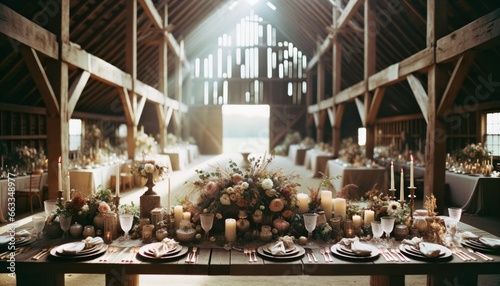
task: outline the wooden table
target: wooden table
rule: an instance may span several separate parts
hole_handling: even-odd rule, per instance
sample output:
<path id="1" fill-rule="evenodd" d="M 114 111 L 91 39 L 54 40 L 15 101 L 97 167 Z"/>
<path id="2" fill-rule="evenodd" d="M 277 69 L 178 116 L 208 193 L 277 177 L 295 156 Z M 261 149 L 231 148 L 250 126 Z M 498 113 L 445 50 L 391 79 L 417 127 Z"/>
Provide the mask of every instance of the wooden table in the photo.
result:
<path id="1" fill-rule="evenodd" d="M 315 149 L 310 149 L 305 151 L 305 155 L 304 164 L 307 169 L 311 169 L 313 172 L 313 178 L 321 178 L 325 174 L 327 174 L 327 163 L 329 160 L 334 158 L 333 154 L 323 151 Z"/>
<path id="2" fill-rule="evenodd" d="M 303 147 L 302 145 L 298 144 L 291 144 L 289 147 L 288 153 L 288 157 L 293 161 L 295 165 L 304 165 L 306 153 L 310 148 Z"/>
<path id="3" fill-rule="evenodd" d="M 50 240 L 42 239 L 33 243 L 31 249 L 26 252 L 17 255 L 14 265 L 17 278 L 17 285 L 64 285 L 64 273 L 93 273 L 106 275 L 106 285 L 138 285 L 138 275 L 145 274 L 168 275 L 252 275 L 275 276 L 306 275 L 335 276 L 371 276 L 371 285 L 404 285 L 404 275 L 428 275 L 427 285 L 458 285 L 477 285 L 477 274 L 500 274 L 500 255 L 489 254 L 495 261 L 485 261 L 481 259 L 466 262 L 453 255 L 450 260 L 437 262 L 413 260 L 409 262 L 386 262 L 382 256 L 373 261 L 363 262 L 354 262 L 343 260 L 333 256 L 333 262 L 325 262 L 319 248 L 332 243 L 313 242 L 311 248 L 319 262 L 309 262 L 306 255 L 300 259 L 287 262 L 266 260 L 259 256 L 257 262 L 248 262 L 248 257 L 239 249 L 225 250 L 212 244 L 206 244 L 198 245 L 199 255 L 197 263 L 193 264 L 185 264 L 185 257 L 162 263 L 141 262 L 137 257 L 133 263 L 120 262 L 123 258 L 129 255 L 127 249 L 123 248 L 107 262 L 98 262 L 99 258 L 87 261 L 57 261 L 46 255 L 37 261 L 31 260 L 32 256 L 39 252 L 41 248 L 50 245 L 58 245 L 70 241 L 59 239 Z M 490 234 L 464 224 L 460 223 L 461 229 L 471 231 L 479 235 L 494 237 Z M 0 261 L 0 272 L 9 273 L 9 261 Z M 263 243 L 256 243 L 249 246 L 257 247 Z"/>
<path id="4" fill-rule="evenodd" d="M 334 188 L 338 191 L 348 184 L 356 184 L 359 188 L 358 198 L 364 195 L 366 191 L 371 190 L 376 184 L 376 188 L 381 191 L 386 192 L 388 188 L 386 169 L 382 167 L 365 167 L 348 165 L 344 165 L 341 160 L 338 159 L 334 160 L 329 160 L 327 167 L 327 174 L 331 177 L 339 176 L 339 178 L 332 181 Z"/>

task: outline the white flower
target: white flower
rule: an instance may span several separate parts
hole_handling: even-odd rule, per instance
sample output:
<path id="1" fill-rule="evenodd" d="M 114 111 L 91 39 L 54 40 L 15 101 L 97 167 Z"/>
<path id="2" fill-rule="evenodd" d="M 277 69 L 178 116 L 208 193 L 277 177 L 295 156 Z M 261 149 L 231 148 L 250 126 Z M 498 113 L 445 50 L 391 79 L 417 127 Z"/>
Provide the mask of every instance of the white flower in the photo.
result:
<path id="1" fill-rule="evenodd" d="M 220 201 L 222 205 L 231 205 L 231 200 L 228 194 L 224 194 L 220 197 Z"/>
<path id="2" fill-rule="evenodd" d="M 243 189 L 247 189 L 249 186 L 249 184 L 247 182 L 243 182 L 242 184 L 241 182 L 241 186 Z"/>
<path id="3" fill-rule="evenodd" d="M 155 169 L 155 166 L 153 164 L 147 163 L 144 166 L 144 171 L 147 173 L 153 173 Z"/>
<path id="4" fill-rule="evenodd" d="M 268 189 L 270 190 L 266 190 L 265 192 L 268 197 L 274 197 L 276 195 L 277 191 L 274 189 Z"/>
<path id="5" fill-rule="evenodd" d="M 398 214 L 401 210 L 401 207 L 399 202 L 393 201 L 389 203 L 387 211 L 390 216 Z"/>
<path id="6" fill-rule="evenodd" d="M 84 212 L 85 212 L 89 211 L 89 207 L 88 204 L 84 204 L 86 205 L 83 205 L 81 210 Z"/>
<path id="7" fill-rule="evenodd" d="M 264 190 L 267 190 L 272 188 L 273 186 L 273 181 L 271 179 L 267 178 L 262 181 L 262 186 Z"/>

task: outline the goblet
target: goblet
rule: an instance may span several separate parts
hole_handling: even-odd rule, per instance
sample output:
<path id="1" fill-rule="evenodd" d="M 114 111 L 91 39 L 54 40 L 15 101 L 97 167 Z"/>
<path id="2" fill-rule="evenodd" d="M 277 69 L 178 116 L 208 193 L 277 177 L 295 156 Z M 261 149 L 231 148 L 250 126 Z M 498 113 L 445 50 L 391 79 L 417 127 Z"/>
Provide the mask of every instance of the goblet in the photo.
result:
<path id="1" fill-rule="evenodd" d="M 33 216 L 32 219 L 34 226 L 35 231 L 35 235 L 39 238 L 42 236 L 42 232 L 44 228 L 45 224 L 45 216 L 41 216 L 35 215 L 37 216 Z"/>
<path id="2" fill-rule="evenodd" d="M 59 217 L 60 226 L 64 233 L 63 234 L 64 239 L 69 237 L 69 233 L 68 232 L 71 226 L 71 224 L 72 216 L 61 214 Z"/>
<path id="3" fill-rule="evenodd" d="M 309 238 L 312 237 L 312 233 L 316 227 L 318 214 L 314 213 L 305 213 L 304 215 L 303 213 L 304 225 L 305 227 L 308 232 L 308 236 Z"/>
<path id="4" fill-rule="evenodd" d="M 382 228 L 385 233 L 387 241 L 386 241 L 388 248 L 390 245 L 390 234 L 393 230 L 394 226 L 395 218 L 390 216 L 383 216 L 385 217 L 381 217 L 381 224 Z"/>
<path id="5" fill-rule="evenodd" d="M 210 231 L 213 225 L 214 215 L 213 213 L 201 213 L 200 216 L 201 226 L 205 232 L 205 239 L 208 239 L 209 235 L 209 231 Z"/>
<path id="6" fill-rule="evenodd" d="M 382 225 L 380 221 L 373 221 L 371 222 L 371 226 L 373 237 L 375 242 L 378 242 L 383 234 L 383 230 Z"/>
<path id="7" fill-rule="evenodd" d="M 123 240 L 125 240 L 129 239 L 129 232 L 133 225 L 133 221 L 134 217 L 132 214 L 120 214 L 119 217 L 120 222 L 120 226 L 121 228 L 124 232 Z"/>

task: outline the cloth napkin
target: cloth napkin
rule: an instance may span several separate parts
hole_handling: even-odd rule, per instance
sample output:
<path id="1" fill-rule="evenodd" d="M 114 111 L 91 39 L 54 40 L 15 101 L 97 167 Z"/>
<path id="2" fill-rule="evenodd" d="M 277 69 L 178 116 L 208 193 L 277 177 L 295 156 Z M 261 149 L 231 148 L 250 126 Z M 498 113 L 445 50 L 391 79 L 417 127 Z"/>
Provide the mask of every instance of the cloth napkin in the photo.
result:
<path id="1" fill-rule="evenodd" d="M 461 235 L 460 235 L 462 239 L 467 240 L 476 240 L 476 242 L 479 238 L 479 236 L 469 231 L 464 231 L 466 232 L 461 233 Z"/>
<path id="2" fill-rule="evenodd" d="M 363 256 L 370 255 L 372 252 L 372 247 L 364 243 L 360 242 L 358 237 L 356 237 L 351 239 L 347 238 L 343 238 L 339 243 L 352 251 L 355 255 L 359 256 Z"/>
<path id="3" fill-rule="evenodd" d="M 16 238 L 26 237 L 30 237 L 31 235 L 32 234 L 28 231 L 24 229 L 22 230 L 21 230 L 17 232 L 16 231 L 15 237 L 16 235 Z"/>
<path id="4" fill-rule="evenodd" d="M 486 246 L 496 250 L 500 250 L 500 240 L 498 239 L 490 238 L 486 237 L 483 237 L 479 238 L 479 240 L 482 244 L 486 245 Z"/>
<path id="5" fill-rule="evenodd" d="M 180 243 L 173 239 L 167 238 L 165 238 L 156 246 L 152 248 L 153 255 L 158 258 L 162 257 L 164 255 L 176 247 Z"/>
<path id="6" fill-rule="evenodd" d="M 404 244 L 407 244 L 412 246 L 419 250 L 423 255 L 429 258 L 433 258 L 439 256 L 441 252 L 441 250 L 437 245 L 433 243 L 423 242 L 421 238 L 417 237 L 413 237 L 411 240 L 405 239 L 401 242 Z"/>
<path id="7" fill-rule="evenodd" d="M 0 245 L 4 245 L 8 244 L 10 240 L 10 236 L 0 236 Z"/>
<path id="8" fill-rule="evenodd" d="M 269 249 L 273 255 L 282 255 L 286 254 L 286 251 L 285 246 L 283 241 L 277 241 L 273 246 L 269 247 Z"/>
<path id="9" fill-rule="evenodd" d="M 62 250 L 63 253 L 68 254 L 76 255 L 77 254 L 83 250 L 104 243 L 103 239 L 101 237 L 97 237 L 91 238 L 93 237 L 87 237 L 86 239 L 81 241 L 72 243 L 65 246 Z"/>

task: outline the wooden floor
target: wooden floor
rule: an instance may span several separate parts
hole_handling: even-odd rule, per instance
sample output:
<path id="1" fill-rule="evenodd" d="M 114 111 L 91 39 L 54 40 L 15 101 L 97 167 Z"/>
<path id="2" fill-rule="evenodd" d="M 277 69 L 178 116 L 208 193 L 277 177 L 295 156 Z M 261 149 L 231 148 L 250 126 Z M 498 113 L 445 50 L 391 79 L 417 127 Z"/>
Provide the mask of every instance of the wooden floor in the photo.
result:
<path id="1" fill-rule="evenodd" d="M 174 275 L 169 276 L 151 275 L 140 275 L 140 285 L 178 285 L 191 286 L 212 285 L 216 286 L 243 285 L 282 285 L 293 286 L 344 285 L 369 285 L 369 277 L 365 276 L 361 277 L 344 276 L 326 277 L 297 276 L 277 277 L 235 276 L 196 276 Z M 171 206 L 176 204 L 177 199 L 182 198 L 187 186 L 183 183 L 197 179 L 195 169 L 206 169 L 215 166 L 225 166 L 229 159 L 241 164 L 242 159 L 240 154 L 224 154 L 216 156 L 202 156 L 189 165 L 186 170 L 174 171 L 171 176 L 172 193 L 170 194 Z M 277 156 L 269 168 L 283 168 L 286 173 L 294 172 L 301 175 L 301 186 L 298 190 L 308 194 L 307 187 L 317 188 L 321 179 L 312 178 L 313 173 L 302 166 L 296 166 L 288 157 Z M 468 215 L 463 215 L 461 221 L 500 236 L 500 218 L 481 217 Z M 72 286 L 93 285 L 104 285 L 104 275 L 76 274 L 66 274 L 66 285 Z M 144 188 L 136 188 L 122 192 L 121 203 L 127 203 L 131 201 L 139 202 L 139 197 L 143 192 Z M 500 286 L 500 270 L 498 275 L 486 275 L 480 276 L 479 286 Z M 162 197 L 162 205 L 166 207 L 168 198 L 166 182 L 158 182 L 155 187 L 155 191 Z M 411 286 L 425 285 L 426 277 L 421 275 L 407 276 L 405 286 Z M 10 286 L 15 284 L 15 280 L 3 274 L 0 277 L 0 285 Z M 17 216 L 18 223 L 23 224 L 31 220 L 31 215 L 24 213 Z M 0 233 L 6 232 L 7 226 L 0 224 Z M 421 201 L 415 203 L 421 206 Z"/>

